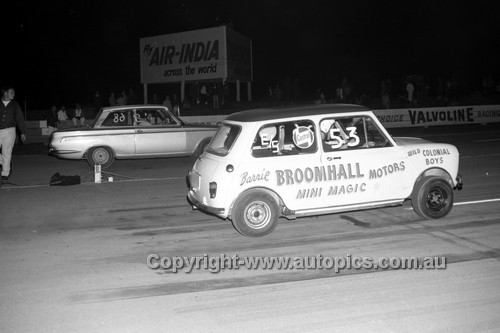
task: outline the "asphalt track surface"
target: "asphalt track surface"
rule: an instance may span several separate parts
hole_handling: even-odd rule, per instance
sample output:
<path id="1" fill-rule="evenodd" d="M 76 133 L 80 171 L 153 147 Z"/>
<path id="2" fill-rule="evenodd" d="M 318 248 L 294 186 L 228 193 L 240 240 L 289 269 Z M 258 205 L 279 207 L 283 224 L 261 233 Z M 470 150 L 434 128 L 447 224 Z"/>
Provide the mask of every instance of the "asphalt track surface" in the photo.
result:
<path id="1" fill-rule="evenodd" d="M 398 207 L 281 221 L 274 233 L 262 238 L 246 238 L 236 232 L 230 222 L 191 209 L 186 200 L 186 174 L 194 161 L 189 158 L 116 161 L 104 177 L 112 176 L 114 181 L 95 184 L 92 169 L 83 161 L 67 161 L 44 155 L 44 148 L 27 145 L 16 150 L 13 175 L 0 191 L 0 332 L 209 332 L 274 331 L 298 332 L 311 331 L 442 332 L 497 331 L 500 325 L 500 130 L 498 126 L 477 126 L 394 130 L 394 136 L 418 136 L 432 141 L 456 144 L 461 154 L 460 171 L 464 178 L 464 190 L 455 193 L 455 205 L 448 217 L 437 220 L 422 220 L 412 211 L 410 203 Z M 446 269 L 335 269 L 249 269 L 244 267 L 213 272 L 206 266 L 187 273 L 185 269 L 151 269 L 146 264 L 150 253 L 165 257 L 290 257 L 425 257 L 446 257 Z M 64 175 L 80 175 L 84 181 L 80 185 L 57 187 L 47 186 L 54 172 Z"/>

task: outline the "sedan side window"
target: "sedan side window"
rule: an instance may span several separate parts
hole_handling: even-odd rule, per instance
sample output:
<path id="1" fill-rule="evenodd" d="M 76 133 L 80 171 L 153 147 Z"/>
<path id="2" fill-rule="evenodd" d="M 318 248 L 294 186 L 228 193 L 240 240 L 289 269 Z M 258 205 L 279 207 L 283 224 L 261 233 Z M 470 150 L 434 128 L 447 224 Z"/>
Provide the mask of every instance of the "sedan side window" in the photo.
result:
<path id="1" fill-rule="evenodd" d="M 108 126 L 112 127 L 121 126 L 132 126 L 133 124 L 133 120 L 132 111 L 130 110 L 118 110 L 116 111 L 110 112 L 106 118 L 103 122 L 101 126 Z"/>
<path id="2" fill-rule="evenodd" d="M 177 125 L 177 122 L 172 118 L 170 114 L 162 112 L 161 110 L 155 109 L 141 109 L 136 111 L 136 126 L 156 126 L 173 125 Z"/>
<path id="3" fill-rule="evenodd" d="M 252 155 L 255 157 L 262 157 L 288 155 L 308 154 L 316 152 L 317 148 L 315 130 L 314 124 L 308 120 L 275 123 L 263 126 L 258 132 L 254 140 L 252 147 Z"/>
<path id="4" fill-rule="evenodd" d="M 178 122 L 172 118 L 172 116 L 168 113 L 159 112 L 159 118 L 162 118 L 162 123 L 165 125 L 178 125 Z"/>

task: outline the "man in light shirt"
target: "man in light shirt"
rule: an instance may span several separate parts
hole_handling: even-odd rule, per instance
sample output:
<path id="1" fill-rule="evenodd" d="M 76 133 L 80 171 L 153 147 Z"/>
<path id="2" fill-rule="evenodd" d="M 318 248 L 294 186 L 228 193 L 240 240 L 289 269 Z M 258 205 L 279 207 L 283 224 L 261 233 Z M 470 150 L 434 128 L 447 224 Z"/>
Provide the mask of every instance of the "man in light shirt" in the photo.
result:
<path id="1" fill-rule="evenodd" d="M 1 180 L 4 181 L 8 180 L 11 172 L 11 166 L 12 152 L 16 138 L 16 127 L 20 130 L 22 143 L 26 140 L 24 119 L 22 111 L 18 103 L 14 101 L 15 91 L 12 86 L 7 86 L 2 89 L 2 103 L 0 103 L 0 147 L 2 151 L 0 156 L 1 172 Z"/>

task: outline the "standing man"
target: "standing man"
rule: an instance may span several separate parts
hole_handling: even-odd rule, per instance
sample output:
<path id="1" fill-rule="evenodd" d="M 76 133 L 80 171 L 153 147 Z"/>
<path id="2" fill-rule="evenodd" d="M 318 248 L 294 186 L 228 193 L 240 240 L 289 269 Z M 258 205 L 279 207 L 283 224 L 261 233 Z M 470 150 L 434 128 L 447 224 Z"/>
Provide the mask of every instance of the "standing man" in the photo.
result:
<path id="1" fill-rule="evenodd" d="M 1 180 L 3 181 L 7 180 L 11 172 L 11 162 L 12 152 L 16 138 L 16 126 L 18 127 L 21 133 L 21 139 L 24 143 L 26 139 L 25 132 L 25 125 L 22 111 L 18 103 L 14 101 L 15 91 L 11 85 L 6 87 L 2 88 L 2 103 L 0 103 L 0 147 L 2 151 L 0 156 L 1 172 Z"/>
<path id="2" fill-rule="evenodd" d="M 407 92 L 408 100 L 410 104 L 411 107 L 413 102 L 414 86 L 410 80 L 407 80 L 407 83 L 406 88 Z"/>

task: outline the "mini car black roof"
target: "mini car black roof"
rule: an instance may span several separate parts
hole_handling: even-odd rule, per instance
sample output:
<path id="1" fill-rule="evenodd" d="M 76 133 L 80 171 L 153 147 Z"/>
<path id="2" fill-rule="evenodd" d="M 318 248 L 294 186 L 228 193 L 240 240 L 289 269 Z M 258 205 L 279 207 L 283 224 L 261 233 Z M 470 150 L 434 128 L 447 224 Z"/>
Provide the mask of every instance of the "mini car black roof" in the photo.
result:
<path id="1" fill-rule="evenodd" d="M 316 115 L 355 112 L 368 111 L 372 111 L 368 108 L 360 105 L 348 104 L 320 104 L 316 105 L 308 105 L 289 107 L 265 108 L 242 111 L 234 113 L 225 118 L 228 120 L 243 122 L 263 121 L 275 119 L 299 117 L 302 116 Z"/>

